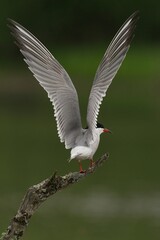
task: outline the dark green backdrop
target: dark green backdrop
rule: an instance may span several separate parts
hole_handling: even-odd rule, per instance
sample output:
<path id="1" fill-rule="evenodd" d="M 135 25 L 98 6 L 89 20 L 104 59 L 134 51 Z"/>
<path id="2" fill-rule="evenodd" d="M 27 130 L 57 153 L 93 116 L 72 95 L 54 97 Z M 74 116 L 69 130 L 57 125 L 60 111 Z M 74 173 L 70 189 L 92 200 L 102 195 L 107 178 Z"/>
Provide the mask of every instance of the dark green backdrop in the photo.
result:
<path id="1" fill-rule="evenodd" d="M 102 0 L 92 1 L 47 1 L 30 1 L 0 1 L 0 131 L 0 232 L 4 231 L 15 212 L 27 188 L 52 174 L 57 169 L 60 175 L 78 169 L 78 164 L 74 161 L 68 164 L 69 153 L 60 142 L 57 135 L 56 126 L 51 105 L 46 94 L 33 77 L 23 62 L 22 57 L 15 45 L 7 27 L 7 18 L 11 18 L 21 23 L 44 43 L 65 68 L 71 77 L 77 89 L 80 101 L 83 125 L 87 124 L 85 118 L 89 91 L 93 80 L 96 69 L 106 49 L 107 45 L 123 22 L 136 10 L 140 9 L 140 18 L 135 32 L 135 36 L 128 54 L 120 70 L 115 78 L 101 107 L 99 120 L 114 133 L 106 137 L 102 135 L 100 146 L 94 158 L 97 158 L 106 152 L 110 153 L 109 162 L 87 179 L 79 184 L 61 192 L 44 204 L 33 217 L 23 239 L 46 239 L 121 240 L 160 240 L 160 176 L 159 172 L 160 166 L 159 152 L 160 134 L 159 124 L 160 120 L 160 26 L 159 1 L 106 1 Z M 89 166 L 87 160 L 83 167 Z"/>

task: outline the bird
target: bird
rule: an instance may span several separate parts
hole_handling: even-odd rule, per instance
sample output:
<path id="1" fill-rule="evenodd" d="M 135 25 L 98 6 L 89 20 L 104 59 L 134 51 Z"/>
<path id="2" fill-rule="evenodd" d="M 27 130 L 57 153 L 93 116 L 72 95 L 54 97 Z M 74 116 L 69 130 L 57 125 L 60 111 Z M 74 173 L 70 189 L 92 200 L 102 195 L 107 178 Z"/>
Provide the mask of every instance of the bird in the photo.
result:
<path id="1" fill-rule="evenodd" d="M 82 160 L 90 160 L 90 167 L 94 166 L 93 157 L 99 145 L 100 139 L 100 135 L 103 133 L 110 133 L 110 130 L 104 127 L 105 126 L 97 121 L 101 103 L 106 94 L 107 90 L 120 67 L 127 53 L 134 35 L 134 32 L 139 15 L 139 11 L 136 11 L 125 21 L 111 41 L 97 69 L 90 92 L 88 101 L 86 121 L 87 123 L 87 127 L 83 129 L 82 125 L 79 104 L 78 95 L 71 79 L 66 71 L 50 52 L 34 35 L 20 24 L 12 19 L 8 19 L 8 25 L 15 40 L 16 45 L 19 47 L 20 51 L 24 57 L 24 59 L 33 75 L 44 89 L 47 93 L 50 100 L 53 106 L 55 119 L 57 124 L 57 130 L 60 141 L 65 144 L 65 148 L 70 150 L 70 161 L 75 158 L 79 164 L 79 172 L 84 174 L 85 170 L 82 167 Z"/>

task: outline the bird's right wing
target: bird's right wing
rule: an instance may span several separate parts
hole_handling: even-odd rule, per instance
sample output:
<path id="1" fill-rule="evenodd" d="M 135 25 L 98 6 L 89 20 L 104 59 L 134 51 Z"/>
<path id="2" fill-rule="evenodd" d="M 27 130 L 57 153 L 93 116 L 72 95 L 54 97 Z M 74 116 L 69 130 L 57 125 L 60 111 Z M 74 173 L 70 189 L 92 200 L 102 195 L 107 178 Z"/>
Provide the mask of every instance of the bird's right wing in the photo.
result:
<path id="1" fill-rule="evenodd" d="M 32 34 L 26 29 L 22 26 L 13 20 L 9 19 L 9 25 L 12 34 L 15 38 L 18 46 L 21 52 L 25 58 L 24 61 L 28 64 L 29 68 L 42 87 L 45 89 L 51 102 L 54 107 L 54 111 L 57 123 L 58 134 L 60 138 L 61 142 L 65 142 L 65 147 L 68 149 L 74 147 L 76 137 L 82 132 L 80 113 L 78 98 L 76 90 L 69 76 L 65 70 L 42 43 Z"/>
<path id="2" fill-rule="evenodd" d="M 102 101 L 106 94 L 106 92 L 123 61 L 129 48 L 131 41 L 133 37 L 133 34 L 137 20 L 139 16 L 138 12 L 135 12 L 129 17 L 119 30 L 111 42 L 103 57 L 101 62 L 98 68 L 94 79 L 89 98 L 89 100 L 87 112 L 87 124 L 90 130 L 92 137 L 93 138 L 94 138 L 93 134 L 96 127 L 98 114 L 99 112 L 100 105 Z"/>

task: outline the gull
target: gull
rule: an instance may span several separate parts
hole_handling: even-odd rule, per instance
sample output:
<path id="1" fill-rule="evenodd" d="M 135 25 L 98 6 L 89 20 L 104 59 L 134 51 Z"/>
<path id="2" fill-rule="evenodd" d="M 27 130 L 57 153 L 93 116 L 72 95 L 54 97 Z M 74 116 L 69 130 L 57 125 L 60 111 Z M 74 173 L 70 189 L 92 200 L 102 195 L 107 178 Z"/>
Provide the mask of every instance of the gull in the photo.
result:
<path id="1" fill-rule="evenodd" d="M 106 133 L 111 132 L 100 123 L 97 120 L 101 103 L 106 94 L 107 90 L 121 65 L 129 48 L 134 35 L 134 31 L 139 15 L 137 10 L 125 21 L 114 37 L 106 51 L 97 69 L 91 89 L 88 102 L 86 121 L 87 125 L 86 129 L 82 127 L 79 104 L 77 92 L 67 72 L 62 66 L 54 57 L 50 52 L 34 35 L 21 25 L 12 19 L 8 19 L 9 23 L 8 25 L 11 30 L 11 34 L 15 37 L 16 43 L 24 57 L 24 61 L 28 64 L 28 67 L 40 84 L 46 91 L 53 106 L 55 119 L 56 119 L 58 135 L 61 142 L 64 142 L 66 149 L 71 149 L 70 156 L 70 160 L 74 159 L 78 160 L 80 168 L 80 173 L 84 172 L 81 161 L 86 159 L 90 160 L 90 167 L 94 165 L 93 157 L 99 145 L 101 133 Z"/>

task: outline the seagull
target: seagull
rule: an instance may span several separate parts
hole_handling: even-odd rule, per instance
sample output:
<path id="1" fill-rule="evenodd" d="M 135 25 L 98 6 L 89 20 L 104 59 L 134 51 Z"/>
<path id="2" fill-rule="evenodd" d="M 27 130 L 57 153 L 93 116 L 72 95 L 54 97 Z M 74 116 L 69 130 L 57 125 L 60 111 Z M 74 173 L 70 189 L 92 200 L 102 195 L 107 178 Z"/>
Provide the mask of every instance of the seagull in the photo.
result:
<path id="1" fill-rule="evenodd" d="M 103 133 L 108 133 L 111 131 L 97 121 L 98 116 L 101 103 L 106 94 L 107 90 L 121 65 L 129 48 L 134 35 L 134 31 L 139 15 L 137 10 L 125 21 L 114 37 L 106 51 L 97 69 L 91 89 L 88 102 L 86 121 L 87 125 L 86 129 L 82 127 L 79 104 L 77 92 L 67 72 L 62 66 L 54 57 L 50 52 L 34 35 L 21 25 L 12 19 L 8 19 L 9 23 L 8 25 L 11 31 L 11 34 L 16 38 L 16 43 L 24 57 L 24 61 L 27 63 L 28 67 L 40 84 L 46 91 L 53 106 L 55 119 L 56 119 L 58 135 L 61 142 L 64 142 L 66 149 L 71 149 L 70 156 L 70 160 L 74 159 L 78 160 L 80 173 L 84 173 L 81 161 L 87 159 L 90 161 L 90 168 L 94 165 L 93 157 L 98 147 L 100 140 L 100 135 Z"/>

